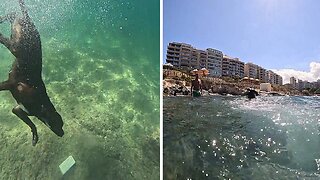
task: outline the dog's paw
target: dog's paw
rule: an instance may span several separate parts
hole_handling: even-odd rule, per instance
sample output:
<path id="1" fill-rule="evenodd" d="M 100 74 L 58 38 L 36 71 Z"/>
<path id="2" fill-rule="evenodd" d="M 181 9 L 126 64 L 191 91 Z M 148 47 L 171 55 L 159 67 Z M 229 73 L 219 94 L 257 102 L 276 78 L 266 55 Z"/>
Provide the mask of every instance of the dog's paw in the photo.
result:
<path id="1" fill-rule="evenodd" d="M 37 144 L 38 140 L 38 135 L 33 133 L 32 144 L 34 146 Z"/>

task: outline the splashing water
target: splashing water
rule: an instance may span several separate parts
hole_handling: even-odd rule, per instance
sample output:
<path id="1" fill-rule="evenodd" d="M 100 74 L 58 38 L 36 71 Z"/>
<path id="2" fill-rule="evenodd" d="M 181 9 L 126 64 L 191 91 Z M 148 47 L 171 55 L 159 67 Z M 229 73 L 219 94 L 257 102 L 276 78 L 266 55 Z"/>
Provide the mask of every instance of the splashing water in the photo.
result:
<path id="1" fill-rule="evenodd" d="M 320 144 L 319 139 L 319 112 L 320 102 L 317 97 L 259 97 L 251 101 L 238 97 L 211 97 L 193 98 L 182 97 L 180 98 L 164 98 L 164 177 L 170 178 L 199 179 L 209 178 L 228 179 L 268 179 L 272 178 L 279 179 L 306 178 L 319 178 L 318 169 L 320 156 L 319 151 Z"/>

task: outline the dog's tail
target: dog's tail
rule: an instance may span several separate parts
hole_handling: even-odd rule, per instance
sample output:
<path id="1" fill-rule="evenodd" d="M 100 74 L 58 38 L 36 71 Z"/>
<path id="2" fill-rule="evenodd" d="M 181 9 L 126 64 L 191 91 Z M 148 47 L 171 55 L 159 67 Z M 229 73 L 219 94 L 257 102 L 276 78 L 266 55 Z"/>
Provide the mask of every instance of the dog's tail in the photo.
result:
<path id="1" fill-rule="evenodd" d="M 29 18 L 29 16 L 27 12 L 26 6 L 25 5 L 24 0 L 19 0 L 19 3 L 22 13 L 25 18 Z"/>

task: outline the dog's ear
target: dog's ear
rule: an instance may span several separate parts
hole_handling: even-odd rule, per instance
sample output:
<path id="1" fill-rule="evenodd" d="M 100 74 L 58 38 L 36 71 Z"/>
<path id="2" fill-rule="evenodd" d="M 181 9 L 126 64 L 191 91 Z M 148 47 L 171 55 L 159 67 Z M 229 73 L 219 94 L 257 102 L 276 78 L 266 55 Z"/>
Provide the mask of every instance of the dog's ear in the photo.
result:
<path id="1" fill-rule="evenodd" d="M 29 18 L 26 7 L 24 1 L 25 0 L 19 0 L 19 4 L 23 15 L 25 18 Z"/>

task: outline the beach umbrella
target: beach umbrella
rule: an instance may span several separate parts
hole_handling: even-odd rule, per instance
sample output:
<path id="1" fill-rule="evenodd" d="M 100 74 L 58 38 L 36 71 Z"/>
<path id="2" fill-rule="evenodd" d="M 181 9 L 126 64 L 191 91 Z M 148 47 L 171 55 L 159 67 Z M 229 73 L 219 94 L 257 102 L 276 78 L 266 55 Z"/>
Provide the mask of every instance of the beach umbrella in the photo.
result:
<path id="1" fill-rule="evenodd" d="M 199 71 L 202 71 L 200 73 L 204 76 L 208 76 L 209 74 L 209 70 L 205 69 L 207 68 L 203 68 Z"/>
<path id="2" fill-rule="evenodd" d="M 166 64 L 163 65 L 165 66 L 172 67 L 174 66 L 170 63 L 166 63 Z"/>
<path id="3" fill-rule="evenodd" d="M 163 68 L 166 69 L 173 69 L 173 65 L 170 63 L 165 63 L 167 64 L 163 64 Z"/>

